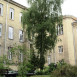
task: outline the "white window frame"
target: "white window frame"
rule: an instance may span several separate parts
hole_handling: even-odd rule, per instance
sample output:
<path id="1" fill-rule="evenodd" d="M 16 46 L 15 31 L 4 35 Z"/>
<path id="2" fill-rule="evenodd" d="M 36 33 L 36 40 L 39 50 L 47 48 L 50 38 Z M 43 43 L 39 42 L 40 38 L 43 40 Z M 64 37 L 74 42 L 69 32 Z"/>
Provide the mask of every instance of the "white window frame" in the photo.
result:
<path id="1" fill-rule="evenodd" d="M 9 27 L 9 39 L 13 39 L 13 27 Z"/>
<path id="2" fill-rule="evenodd" d="M 58 25 L 56 29 L 57 31 L 56 30 L 57 34 L 58 35 L 62 35 L 63 33 L 63 26 L 62 25 Z"/>
<path id="3" fill-rule="evenodd" d="M 51 62 L 51 55 L 48 55 L 48 66 Z"/>
<path id="4" fill-rule="evenodd" d="M 2 24 L 0 24 L 0 36 L 2 36 Z"/>
<path id="5" fill-rule="evenodd" d="M 11 51 L 11 47 L 8 47 L 8 58 L 10 60 L 12 60 L 12 52 L 9 51 L 10 49 Z"/>
<path id="6" fill-rule="evenodd" d="M 1 12 L 0 16 L 1 15 L 2 17 L 3 13 L 3 4 L 0 4 Z"/>
<path id="7" fill-rule="evenodd" d="M 10 16 L 9 17 L 10 17 L 10 19 L 14 20 L 14 9 L 13 8 L 10 8 Z M 13 16 L 11 17 L 11 16 Z M 12 15 L 11 14 L 12 14 Z"/>
<path id="8" fill-rule="evenodd" d="M 58 46 L 58 49 L 59 53 L 63 53 L 63 46 Z"/>
<path id="9" fill-rule="evenodd" d="M 19 20 L 21 24 L 22 20 L 21 22 L 22 18 L 22 13 L 20 11 L 20 20 Z"/>
<path id="10" fill-rule="evenodd" d="M 23 62 L 23 54 L 19 49 L 19 61 Z"/>
<path id="11" fill-rule="evenodd" d="M 19 41 L 23 42 L 24 38 L 23 35 L 23 31 L 21 30 L 19 30 Z"/>

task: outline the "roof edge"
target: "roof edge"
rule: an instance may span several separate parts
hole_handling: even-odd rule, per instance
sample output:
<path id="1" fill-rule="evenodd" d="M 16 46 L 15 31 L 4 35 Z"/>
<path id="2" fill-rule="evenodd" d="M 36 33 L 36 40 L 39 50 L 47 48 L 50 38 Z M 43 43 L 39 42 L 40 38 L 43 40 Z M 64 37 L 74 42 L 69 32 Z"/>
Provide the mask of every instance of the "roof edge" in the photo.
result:
<path id="1" fill-rule="evenodd" d="M 68 18 L 70 18 L 74 20 L 75 21 L 77 21 L 77 17 L 76 17 L 72 15 L 65 15 L 64 14 L 63 19 Z"/>
<path id="2" fill-rule="evenodd" d="M 10 1 L 8 2 L 12 4 L 25 10 L 26 9 L 27 11 L 28 8 L 12 0 L 8 0 Z M 7 0 L 3 0 L 7 2 L 9 1 Z"/>

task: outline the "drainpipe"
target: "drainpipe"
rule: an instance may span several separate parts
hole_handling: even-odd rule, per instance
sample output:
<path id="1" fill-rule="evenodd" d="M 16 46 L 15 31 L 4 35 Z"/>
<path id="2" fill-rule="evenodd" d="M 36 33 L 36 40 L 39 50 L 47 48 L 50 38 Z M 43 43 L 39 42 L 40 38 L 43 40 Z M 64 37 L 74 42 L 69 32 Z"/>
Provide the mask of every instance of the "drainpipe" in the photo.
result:
<path id="1" fill-rule="evenodd" d="M 54 48 L 54 53 L 55 65 L 56 63 L 56 58 L 55 47 Z"/>
<path id="2" fill-rule="evenodd" d="M 5 30 L 5 46 L 4 55 L 5 57 L 6 52 L 6 42 L 7 30 L 7 18 L 8 6 L 9 0 L 7 1 L 6 12 L 6 19 Z M 4 59 L 4 67 L 5 65 L 5 58 Z"/>
<path id="3" fill-rule="evenodd" d="M 77 21 L 76 21 L 72 22 L 72 28 L 73 34 L 73 38 L 74 50 L 75 62 L 75 66 L 76 64 L 76 55 L 75 44 L 74 32 L 73 25 L 75 22 L 77 22 Z"/>

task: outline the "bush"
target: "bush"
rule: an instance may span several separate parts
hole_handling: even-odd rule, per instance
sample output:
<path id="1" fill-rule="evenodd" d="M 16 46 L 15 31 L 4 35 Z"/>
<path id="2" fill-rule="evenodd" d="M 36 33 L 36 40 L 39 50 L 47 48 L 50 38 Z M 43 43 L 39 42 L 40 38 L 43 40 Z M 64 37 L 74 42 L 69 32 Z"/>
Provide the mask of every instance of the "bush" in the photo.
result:
<path id="1" fill-rule="evenodd" d="M 57 66 L 58 65 L 54 63 L 50 63 L 49 66 L 49 72 L 51 72 L 55 70 Z"/>
<path id="2" fill-rule="evenodd" d="M 36 70 L 36 75 L 49 75 L 50 74 L 49 70 L 49 66 L 45 67 L 43 68 L 45 69 L 38 71 L 40 70 Z"/>
<path id="3" fill-rule="evenodd" d="M 54 71 L 53 71 L 51 76 L 49 77 L 77 77 L 77 66 L 66 65 L 62 65 L 64 66 L 59 67 Z"/>

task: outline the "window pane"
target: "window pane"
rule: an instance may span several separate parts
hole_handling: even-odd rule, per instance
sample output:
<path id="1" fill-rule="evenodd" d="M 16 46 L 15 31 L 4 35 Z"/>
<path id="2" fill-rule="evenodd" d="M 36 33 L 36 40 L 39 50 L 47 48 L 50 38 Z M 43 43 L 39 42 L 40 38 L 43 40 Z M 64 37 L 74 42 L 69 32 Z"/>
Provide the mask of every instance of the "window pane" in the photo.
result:
<path id="1" fill-rule="evenodd" d="M 10 8 L 10 19 L 14 20 L 14 9 Z"/>
<path id="2" fill-rule="evenodd" d="M 19 30 L 19 40 L 22 41 L 23 41 L 23 31 Z"/>
<path id="3" fill-rule="evenodd" d="M 10 59 L 11 61 L 12 57 L 12 52 L 9 51 L 8 55 L 8 59 Z M 8 50 L 12 49 L 10 48 L 12 47 L 8 47 Z"/>
<path id="4" fill-rule="evenodd" d="M 22 20 L 22 13 L 20 13 L 20 23 Z"/>
<path id="5" fill-rule="evenodd" d="M 63 46 L 59 46 L 58 49 L 60 54 L 61 53 L 63 52 Z"/>
<path id="6" fill-rule="evenodd" d="M 51 57 L 52 56 L 48 55 L 48 66 L 50 63 Z"/>
<path id="7" fill-rule="evenodd" d="M 61 24 L 61 34 L 63 34 L 63 26 Z"/>
<path id="8" fill-rule="evenodd" d="M 3 13 L 3 6 L 4 5 L 0 4 L 0 15 L 4 14 Z"/>
<path id="9" fill-rule="evenodd" d="M 0 24 L 0 37 L 2 33 L 2 24 Z"/>
<path id="10" fill-rule="evenodd" d="M 19 61 L 23 62 L 21 61 L 23 61 L 23 54 L 20 50 L 19 53 Z"/>
<path id="11" fill-rule="evenodd" d="M 1 14 L 1 7 L 0 9 L 0 16 Z"/>
<path id="12" fill-rule="evenodd" d="M 11 27 L 9 27 L 9 38 L 12 39 L 13 39 L 13 28 Z"/>

